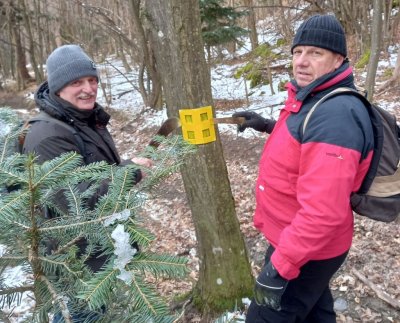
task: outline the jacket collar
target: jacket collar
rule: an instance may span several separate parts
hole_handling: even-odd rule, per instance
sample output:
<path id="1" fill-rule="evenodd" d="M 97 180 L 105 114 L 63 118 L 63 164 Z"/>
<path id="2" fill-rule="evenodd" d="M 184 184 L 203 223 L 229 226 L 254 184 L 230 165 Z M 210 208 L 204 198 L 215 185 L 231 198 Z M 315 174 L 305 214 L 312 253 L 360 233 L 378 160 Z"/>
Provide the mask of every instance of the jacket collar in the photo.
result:
<path id="1" fill-rule="evenodd" d="M 348 61 L 345 61 L 338 69 L 330 73 L 326 74 L 315 80 L 308 85 L 302 88 L 298 86 L 296 81 L 294 80 L 286 84 L 286 86 L 288 93 L 288 98 L 285 103 L 285 109 L 292 112 L 298 112 L 300 109 L 305 99 L 311 95 L 315 95 L 316 93 L 321 92 L 329 88 L 333 90 L 338 87 L 349 87 L 354 88 L 354 76 L 352 72 L 352 69 L 349 65 Z"/>

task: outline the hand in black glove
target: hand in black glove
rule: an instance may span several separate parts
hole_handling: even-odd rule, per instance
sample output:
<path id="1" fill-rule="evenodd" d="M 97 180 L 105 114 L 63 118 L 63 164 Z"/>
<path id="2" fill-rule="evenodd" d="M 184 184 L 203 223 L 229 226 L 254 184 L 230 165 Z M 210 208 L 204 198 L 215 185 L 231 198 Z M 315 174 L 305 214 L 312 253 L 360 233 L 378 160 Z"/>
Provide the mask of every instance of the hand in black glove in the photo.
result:
<path id="1" fill-rule="evenodd" d="M 261 272 L 257 278 L 254 291 L 254 297 L 257 304 L 263 306 L 267 306 L 275 310 L 279 311 L 281 308 L 281 298 L 287 286 L 288 281 L 281 277 L 277 271 L 273 266 L 271 262 L 268 262 L 263 268 Z"/>
<path id="2" fill-rule="evenodd" d="M 243 112 L 238 112 L 233 114 L 232 116 L 235 117 L 244 117 L 246 122 L 242 123 L 244 124 L 238 125 L 238 129 L 241 133 L 242 132 L 247 128 L 252 128 L 260 132 L 264 132 L 271 133 L 275 125 L 276 121 L 271 119 L 266 119 L 262 117 L 258 114 L 252 111 L 245 111 Z"/>

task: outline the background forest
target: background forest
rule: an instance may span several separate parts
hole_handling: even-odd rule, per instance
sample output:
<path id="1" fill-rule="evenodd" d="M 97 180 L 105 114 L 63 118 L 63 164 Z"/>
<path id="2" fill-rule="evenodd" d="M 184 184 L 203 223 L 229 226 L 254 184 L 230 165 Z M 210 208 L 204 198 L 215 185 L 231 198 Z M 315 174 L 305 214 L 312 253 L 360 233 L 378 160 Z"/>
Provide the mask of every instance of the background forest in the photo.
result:
<path id="1" fill-rule="evenodd" d="M 0 89 L 4 86 L 5 81 L 11 79 L 17 81 L 18 89 L 23 89 L 31 82 L 39 83 L 45 79 L 44 61 L 54 48 L 66 43 L 75 43 L 82 44 L 87 52 L 101 61 L 111 54 L 116 54 L 123 62 L 128 71 L 136 66 L 144 73 L 136 87 L 142 94 L 145 105 L 155 107 L 160 96 L 159 76 L 154 59 L 155 45 L 151 38 L 151 21 L 146 20 L 146 6 L 156 7 L 160 4 L 156 1 L 133 0 L 125 1 L 86 1 L 74 0 L 70 1 L 30 0 L 1 0 L 0 5 L 1 20 L 0 39 L 0 66 L 1 70 Z M 290 42 L 297 24 L 305 18 L 313 14 L 330 12 L 336 15 L 345 28 L 350 46 L 349 57 L 354 61 L 364 65 L 371 60 L 368 82 L 373 83 L 377 60 L 381 50 L 384 54 L 390 45 L 396 44 L 400 19 L 397 0 L 374 1 L 370 0 L 357 1 L 353 0 L 304 1 L 296 0 L 199 0 L 203 39 L 208 50 L 218 54 L 223 47 L 232 52 L 240 45 L 239 37 L 247 32 L 250 38 L 252 51 L 259 45 L 257 23 L 267 17 L 274 17 L 273 31 L 279 34 L 284 42 Z M 146 74 L 146 81 L 152 83 L 152 90 L 149 89 L 144 79 Z M 34 74 L 29 74 L 28 65 Z"/>
<path id="2" fill-rule="evenodd" d="M 357 83 L 368 90 L 369 97 L 400 116 L 400 13 L 398 0 L 329 0 L 325 1 L 275 0 L 141 0 L 116 1 L 0 0 L 0 104 L 28 110 L 28 114 L 35 114 L 32 92 L 46 77 L 45 60 L 55 47 L 69 43 L 79 43 L 95 60 L 102 70 L 99 92 L 101 102 L 113 115 L 112 131 L 122 154 L 128 155 L 146 145 L 156 131 L 155 126 L 168 116 L 177 116 L 179 108 L 213 105 L 216 114 L 227 115 L 238 109 L 251 109 L 275 117 L 284 99 L 283 85 L 291 78 L 289 48 L 295 29 L 303 20 L 315 13 L 334 13 L 346 29 L 350 60 L 356 72 Z M 157 237 L 151 251 L 189 256 L 189 277 L 177 283 L 162 279 L 148 278 L 166 298 L 173 310 L 183 311 L 180 320 L 190 322 L 209 322 L 236 307 L 243 309 L 252 292 L 253 277 L 261 267 L 266 242 L 252 227 L 251 219 L 254 205 L 252 193 L 257 170 L 257 162 L 265 137 L 254 134 L 237 136 L 230 126 L 220 129 L 215 143 L 200 146 L 195 156 L 181 167 L 181 171 L 161 187 L 142 215 L 145 226 Z M 357 217 L 355 242 L 349 260 L 333 282 L 339 322 L 400 322 L 400 293 L 399 224 L 382 224 Z M 230 85 L 237 94 L 224 92 Z"/>

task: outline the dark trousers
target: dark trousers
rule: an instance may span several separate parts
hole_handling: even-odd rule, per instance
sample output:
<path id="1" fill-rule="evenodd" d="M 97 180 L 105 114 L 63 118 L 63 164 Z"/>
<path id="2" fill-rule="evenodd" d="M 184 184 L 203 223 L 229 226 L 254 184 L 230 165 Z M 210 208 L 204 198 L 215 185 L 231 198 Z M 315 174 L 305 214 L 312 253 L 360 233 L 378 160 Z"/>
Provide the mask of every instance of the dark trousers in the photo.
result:
<path id="1" fill-rule="evenodd" d="M 96 311 L 92 311 L 88 309 L 83 309 L 79 312 L 72 315 L 72 322 L 75 323 L 94 323 L 99 321 L 102 317 L 105 311 L 104 307 L 100 309 L 102 310 Z M 56 313 L 53 319 L 52 323 L 65 323 L 65 321 L 61 313 L 59 312 L 57 313 Z"/>
<path id="2" fill-rule="evenodd" d="M 246 318 L 247 323 L 336 323 L 336 315 L 333 309 L 333 298 L 329 286 L 329 281 L 345 260 L 348 252 L 337 257 L 324 260 L 310 261 L 301 268 L 299 276 L 295 279 L 289 281 L 287 288 L 282 297 L 281 305 L 282 309 L 280 311 L 276 311 L 268 307 L 257 305 L 255 301 L 252 301 L 249 307 Z M 266 264 L 274 251 L 274 247 L 269 247 L 266 256 Z"/>
<path id="3" fill-rule="evenodd" d="M 87 313 L 83 313 L 72 316 L 72 322 L 75 323 L 93 322 L 93 323 L 98 321 L 100 317 L 100 314 L 93 312 L 92 313 L 86 312 Z M 61 313 L 57 313 L 54 317 L 52 323 L 65 323 L 65 321 Z"/>

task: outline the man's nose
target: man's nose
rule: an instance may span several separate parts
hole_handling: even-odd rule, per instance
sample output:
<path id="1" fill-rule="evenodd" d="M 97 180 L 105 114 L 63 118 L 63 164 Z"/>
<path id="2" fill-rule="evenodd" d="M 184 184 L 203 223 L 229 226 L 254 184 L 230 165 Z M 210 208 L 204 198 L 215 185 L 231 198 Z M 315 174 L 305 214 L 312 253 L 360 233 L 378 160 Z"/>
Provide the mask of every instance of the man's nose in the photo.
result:
<path id="1" fill-rule="evenodd" d="M 94 85 L 90 82 L 87 80 L 85 80 L 82 85 L 82 90 L 83 90 L 90 93 L 95 91 Z"/>
<path id="2" fill-rule="evenodd" d="M 304 53 L 302 53 L 296 57 L 296 63 L 299 65 L 307 65 L 309 63 L 309 59 L 308 56 Z"/>

